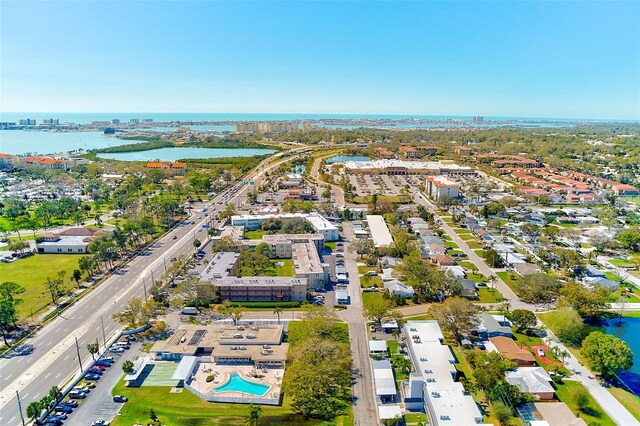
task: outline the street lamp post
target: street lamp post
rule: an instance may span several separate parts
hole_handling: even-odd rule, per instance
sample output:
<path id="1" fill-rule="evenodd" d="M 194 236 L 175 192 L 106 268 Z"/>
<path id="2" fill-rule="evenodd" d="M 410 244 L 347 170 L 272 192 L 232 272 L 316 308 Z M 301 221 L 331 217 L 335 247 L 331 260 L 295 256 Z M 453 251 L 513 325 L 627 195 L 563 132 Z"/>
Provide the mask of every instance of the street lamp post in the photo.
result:
<path id="1" fill-rule="evenodd" d="M 75 341 L 77 352 L 78 359 L 80 367 L 81 373 L 83 370 L 82 362 L 81 358 L 79 348 L 80 350 L 79 346 L 77 337 L 76 336 Z"/>
<path id="2" fill-rule="evenodd" d="M 25 420 L 23 415 L 21 403 L 20 396 L 18 390 L 16 390 L 17 404 L 18 402 L 19 411 L 22 423 L 23 426 L 25 426 Z"/>

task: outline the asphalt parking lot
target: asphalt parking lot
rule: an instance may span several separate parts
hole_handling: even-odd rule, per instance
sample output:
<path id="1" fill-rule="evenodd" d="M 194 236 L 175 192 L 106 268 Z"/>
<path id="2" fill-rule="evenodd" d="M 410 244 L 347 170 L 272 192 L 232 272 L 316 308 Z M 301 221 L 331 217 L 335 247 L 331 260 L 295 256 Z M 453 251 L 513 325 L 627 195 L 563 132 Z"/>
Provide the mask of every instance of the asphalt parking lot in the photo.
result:
<path id="1" fill-rule="evenodd" d="M 70 415 L 63 424 L 73 426 L 86 426 L 97 420 L 103 420 L 112 421 L 119 412 L 123 404 L 113 402 L 111 391 L 123 375 L 122 366 L 125 360 L 133 360 L 135 356 L 139 353 L 142 347 L 142 343 L 137 341 L 132 343 L 131 347 L 122 354 L 115 354 L 108 352 L 105 356 L 113 356 L 115 360 L 114 364 L 105 370 L 100 380 L 96 381 L 96 386 Z"/>

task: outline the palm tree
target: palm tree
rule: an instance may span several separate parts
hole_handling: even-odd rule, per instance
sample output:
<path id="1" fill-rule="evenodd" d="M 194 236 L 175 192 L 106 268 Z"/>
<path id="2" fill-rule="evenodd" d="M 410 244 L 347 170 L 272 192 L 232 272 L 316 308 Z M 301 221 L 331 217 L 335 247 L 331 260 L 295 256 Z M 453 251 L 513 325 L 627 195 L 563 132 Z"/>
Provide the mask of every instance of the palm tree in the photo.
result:
<path id="1" fill-rule="evenodd" d="M 61 391 L 59 387 L 58 386 L 54 386 L 49 390 L 49 395 L 55 404 L 57 404 L 62 397 L 63 396 Z"/>
<path id="2" fill-rule="evenodd" d="M 278 323 L 280 323 L 280 314 L 284 312 L 283 311 L 282 307 L 278 306 L 277 305 L 274 309 L 273 313 L 277 315 Z"/>
<path id="3" fill-rule="evenodd" d="M 99 344 L 97 340 L 95 341 L 97 342 L 87 344 L 87 348 L 88 352 L 92 355 L 93 360 L 95 361 L 95 353 L 96 355 L 99 351 Z"/>
<path id="4" fill-rule="evenodd" d="M 42 409 L 40 402 L 36 401 L 35 401 L 28 404 L 26 412 L 28 417 L 34 420 L 35 420 L 40 416 Z"/>

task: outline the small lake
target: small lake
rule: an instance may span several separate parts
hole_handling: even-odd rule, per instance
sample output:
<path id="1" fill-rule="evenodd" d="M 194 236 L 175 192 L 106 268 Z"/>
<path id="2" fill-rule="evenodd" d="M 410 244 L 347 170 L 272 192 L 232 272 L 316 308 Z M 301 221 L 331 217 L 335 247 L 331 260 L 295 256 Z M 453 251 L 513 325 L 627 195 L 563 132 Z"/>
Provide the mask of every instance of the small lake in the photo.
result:
<path id="1" fill-rule="evenodd" d="M 101 132 L 52 132 L 36 131 L 4 130 L 0 132 L 0 152 L 17 155 L 21 155 L 33 153 L 42 155 L 49 154 L 64 153 L 72 151 L 97 149 L 127 144 L 138 142 L 134 140 L 122 140 L 114 137 L 106 136 Z"/>
<path id="2" fill-rule="evenodd" d="M 609 320 L 607 326 L 603 328 L 606 333 L 613 335 L 625 341 L 634 353 L 634 366 L 620 378 L 636 395 L 640 395 L 640 340 L 638 337 L 640 334 L 640 318 L 631 318 L 627 317 L 622 319 L 622 326 L 618 326 L 618 320 Z"/>
<path id="3" fill-rule="evenodd" d="M 114 153 L 101 153 L 97 155 L 100 158 L 110 159 L 122 161 L 150 161 L 158 159 L 162 161 L 176 161 L 180 159 L 194 159 L 217 158 L 242 157 L 248 157 L 274 153 L 275 150 L 255 148 L 240 148 L 236 149 L 230 148 L 205 148 L 183 147 L 169 147 L 150 150 L 132 152 Z"/>
<path id="4" fill-rule="evenodd" d="M 333 157 L 326 160 L 326 164 L 340 163 L 348 161 L 363 162 L 372 160 L 368 157 L 364 156 L 335 156 L 337 157 Z"/>

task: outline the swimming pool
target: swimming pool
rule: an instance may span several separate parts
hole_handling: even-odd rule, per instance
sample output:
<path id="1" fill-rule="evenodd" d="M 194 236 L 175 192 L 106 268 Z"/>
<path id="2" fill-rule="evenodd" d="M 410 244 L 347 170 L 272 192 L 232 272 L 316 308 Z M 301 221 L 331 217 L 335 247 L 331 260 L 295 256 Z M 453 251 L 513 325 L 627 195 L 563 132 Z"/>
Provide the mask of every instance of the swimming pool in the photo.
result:
<path id="1" fill-rule="evenodd" d="M 243 378 L 237 373 L 231 373 L 228 381 L 223 385 L 214 389 L 214 393 L 233 392 L 239 392 L 259 396 L 264 396 L 270 388 L 270 386 L 258 383 L 248 381 Z"/>

